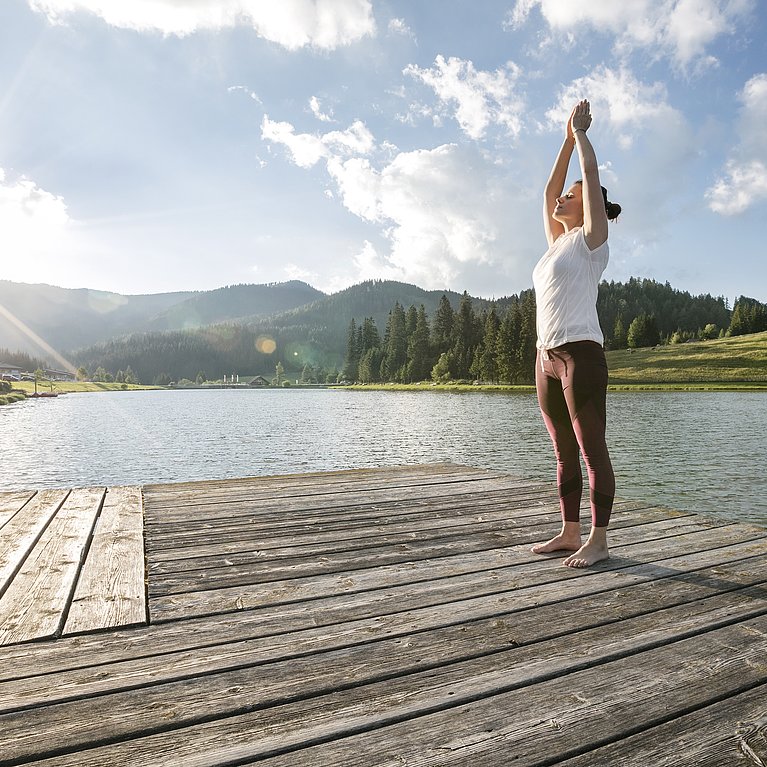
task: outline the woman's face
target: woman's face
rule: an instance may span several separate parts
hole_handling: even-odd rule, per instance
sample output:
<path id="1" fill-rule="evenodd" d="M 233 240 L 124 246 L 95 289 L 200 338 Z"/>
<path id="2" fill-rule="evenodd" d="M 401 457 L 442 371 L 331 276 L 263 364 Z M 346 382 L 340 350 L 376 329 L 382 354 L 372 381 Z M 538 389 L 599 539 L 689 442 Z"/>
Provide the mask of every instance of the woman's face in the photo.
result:
<path id="1" fill-rule="evenodd" d="M 552 214 L 552 218 L 566 226 L 568 228 L 572 228 L 583 224 L 583 210 L 582 185 L 578 184 L 573 184 L 563 195 L 557 198 L 555 208 Z"/>

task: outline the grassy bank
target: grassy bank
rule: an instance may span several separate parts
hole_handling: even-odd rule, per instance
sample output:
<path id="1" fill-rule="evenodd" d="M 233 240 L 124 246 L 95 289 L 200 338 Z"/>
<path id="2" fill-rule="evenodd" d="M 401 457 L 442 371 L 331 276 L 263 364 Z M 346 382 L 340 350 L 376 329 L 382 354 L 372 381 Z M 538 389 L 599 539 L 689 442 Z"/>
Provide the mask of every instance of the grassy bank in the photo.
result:
<path id="1" fill-rule="evenodd" d="M 706 386 L 710 388 L 767 388 L 767 332 L 708 341 L 630 350 L 615 350 L 607 353 L 611 385 L 668 385 L 690 387 Z"/>
<path id="2" fill-rule="evenodd" d="M 58 393 L 90 392 L 103 391 L 123 391 L 157 389 L 164 388 L 163 387 L 114 383 L 67 381 L 59 381 L 61 382 L 46 383 L 38 383 L 37 388 L 38 392 L 45 392 L 52 391 Z M 14 384 L 14 389 L 23 391 L 27 395 L 33 394 L 35 390 L 35 383 L 25 381 Z"/>
<path id="3" fill-rule="evenodd" d="M 610 372 L 610 390 L 683 391 L 767 391 L 767 332 L 708 341 L 630 350 L 607 351 L 607 359 Z M 364 390 L 378 389 L 382 390 L 490 391 L 509 392 L 534 390 L 532 386 L 453 384 L 449 383 L 436 385 L 429 382 L 417 384 L 373 384 L 349 387 Z"/>

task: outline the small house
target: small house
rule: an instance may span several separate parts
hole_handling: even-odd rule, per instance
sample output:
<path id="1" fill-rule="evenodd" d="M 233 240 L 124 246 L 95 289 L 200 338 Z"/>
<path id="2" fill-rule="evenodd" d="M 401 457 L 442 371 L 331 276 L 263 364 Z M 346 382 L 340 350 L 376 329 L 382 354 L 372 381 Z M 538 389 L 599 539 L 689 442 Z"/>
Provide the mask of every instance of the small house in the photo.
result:
<path id="1" fill-rule="evenodd" d="M 19 381 L 22 375 L 22 371 L 20 367 L 6 363 L 0 363 L 0 378 L 11 380 Z"/>

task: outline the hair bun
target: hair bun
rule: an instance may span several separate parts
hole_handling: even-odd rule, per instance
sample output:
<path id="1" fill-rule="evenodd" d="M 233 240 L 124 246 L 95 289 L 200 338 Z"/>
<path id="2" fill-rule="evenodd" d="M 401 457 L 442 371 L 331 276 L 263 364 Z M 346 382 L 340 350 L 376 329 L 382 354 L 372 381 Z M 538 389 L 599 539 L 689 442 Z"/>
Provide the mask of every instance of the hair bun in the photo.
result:
<path id="1" fill-rule="evenodd" d="M 606 209 L 608 220 L 616 220 L 620 214 L 622 209 L 619 204 L 607 201 L 606 205 Z"/>

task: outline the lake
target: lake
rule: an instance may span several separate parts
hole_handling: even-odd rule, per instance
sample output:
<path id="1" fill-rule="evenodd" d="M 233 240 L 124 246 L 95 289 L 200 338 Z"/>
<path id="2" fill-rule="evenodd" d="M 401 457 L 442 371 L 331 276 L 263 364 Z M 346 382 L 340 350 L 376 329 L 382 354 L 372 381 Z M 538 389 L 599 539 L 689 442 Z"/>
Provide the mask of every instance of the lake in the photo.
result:
<path id="1" fill-rule="evenodd" d="M 0 490 L 110 484 L 141 484 L 447 461 L 498 470 L 533 479 L 554 480 L 555 466 L 551 446 L 532 393 L 480 393 L 353 391 L 341 389 L 291 390 L 218 390 L 150 391 L 72 394 L 0 407 L 0 437 L 4 446 Z M 767 465 L 764 436 L 767 432 L 767 394 L 759 392 L 611 392 L 608 396 L 608 441 L 616 473 L 618 496 L 767 525 Z"/>

